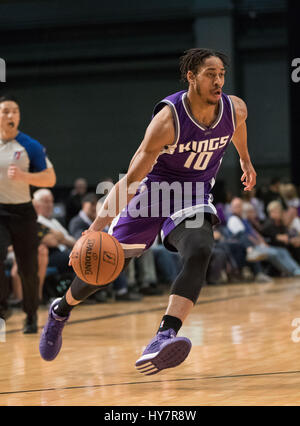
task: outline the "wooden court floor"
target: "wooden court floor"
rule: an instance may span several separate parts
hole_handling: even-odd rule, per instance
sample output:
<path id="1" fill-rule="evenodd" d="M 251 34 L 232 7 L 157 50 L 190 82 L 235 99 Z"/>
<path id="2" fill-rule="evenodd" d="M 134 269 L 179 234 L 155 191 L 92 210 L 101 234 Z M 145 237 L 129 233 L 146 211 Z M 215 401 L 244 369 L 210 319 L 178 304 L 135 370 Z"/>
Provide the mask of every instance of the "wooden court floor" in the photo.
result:
<path id="1" fill-rule="evenodd" d="M 64 332 L 63 349 L 54 362 L 46 362 L 41 359 L 38 351 L 39 335 L 23 335 L 21 331 L 24 314 L 18 310 L 6 323 L 6 341 L 0 342 L 0 405 L 51 405 L 145 406 L 258 405 L 300 405 L 300 279 L 279 279 L 270 284 L 246 284 L 205 287 L 195 308 L 179 333 L 190 338 L 193 343 L 192 351 L 184 363 L 175 369 L 166 370 L 156 375 L 146 377 L 137 372 L 134 367 L 135 361 L 156 330 L 167 303 L 167 296 L 146 297 L 142 302 L 132 303 L 116 302 L 107 304 L 83 305 L 74 310 Z M 47 308 L 41 308 L 39 312 L 40 331 L 47 315 Z"/>

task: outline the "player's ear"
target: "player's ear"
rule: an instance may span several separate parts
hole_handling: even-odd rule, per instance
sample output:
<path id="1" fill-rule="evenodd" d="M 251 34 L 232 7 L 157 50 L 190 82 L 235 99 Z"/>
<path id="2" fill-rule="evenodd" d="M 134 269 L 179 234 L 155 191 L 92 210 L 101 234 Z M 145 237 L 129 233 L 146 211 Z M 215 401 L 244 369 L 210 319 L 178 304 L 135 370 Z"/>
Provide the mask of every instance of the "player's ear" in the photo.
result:
<path id="1" fill-rule="evenodd" d="M 195 75 L 190 69 L 187 73 L 187 80 L 189 84 L 194 83 L 195 79 Z"/>

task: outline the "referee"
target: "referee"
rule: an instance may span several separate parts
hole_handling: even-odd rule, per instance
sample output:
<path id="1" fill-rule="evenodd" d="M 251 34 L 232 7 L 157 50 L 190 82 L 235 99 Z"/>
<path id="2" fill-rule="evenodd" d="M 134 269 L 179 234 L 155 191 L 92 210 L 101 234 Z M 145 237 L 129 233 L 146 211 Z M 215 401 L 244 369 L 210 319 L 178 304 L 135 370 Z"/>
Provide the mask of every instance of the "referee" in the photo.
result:
<path id="1" fill-rule="evenodd" d="M 18 101 L 13 96 L 1 96 L 0 101 L 0 317 L 4 319 L 8 317 L 7 301 L 9 294 L 9 281 L 5 273 L 4 262 L 6 258 L 8 246 L 12 244 L 17 262 L 19 274 L 21 278 L 23 291 L 23 309 L 26 314 L 23 331 L 25 334 L 37 332 L 37 313 L 39 302 L 38 290 L 39 285 L 37 251 L 38 247 L 38 232 L 37 217 L 31 201 L 30 185 L 38 187 L 53 187 L 56 182 L 56 176 L 52 165 L 46 155 L 45 149 L 40 143 L 18 130 L 20 119 L 20 111 Z"/>

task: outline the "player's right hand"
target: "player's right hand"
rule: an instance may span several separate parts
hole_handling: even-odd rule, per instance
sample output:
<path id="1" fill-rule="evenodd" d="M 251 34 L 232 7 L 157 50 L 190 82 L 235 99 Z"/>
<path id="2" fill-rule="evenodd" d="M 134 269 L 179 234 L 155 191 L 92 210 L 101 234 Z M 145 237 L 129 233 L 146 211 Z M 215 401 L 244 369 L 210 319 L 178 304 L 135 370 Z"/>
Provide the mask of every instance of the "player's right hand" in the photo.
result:
<path id="1" fill-rule="evenodd" d="M 84 236 L 91 232 L 95 232 L 94 231 L 90 226 L 90 228 L 82 232 L 81 236 Z M 71 266 L 72 266 L 72 256 L 73 250 L 72 250 L 69 256 L 69 261 L 68 265 Z"/>
<path id="2" fill-rule="evenodd" d="M 84 236 L 91 232 L 94 232 L 90 229 L 88 229 L 82 232 L 82 236 Z"/>

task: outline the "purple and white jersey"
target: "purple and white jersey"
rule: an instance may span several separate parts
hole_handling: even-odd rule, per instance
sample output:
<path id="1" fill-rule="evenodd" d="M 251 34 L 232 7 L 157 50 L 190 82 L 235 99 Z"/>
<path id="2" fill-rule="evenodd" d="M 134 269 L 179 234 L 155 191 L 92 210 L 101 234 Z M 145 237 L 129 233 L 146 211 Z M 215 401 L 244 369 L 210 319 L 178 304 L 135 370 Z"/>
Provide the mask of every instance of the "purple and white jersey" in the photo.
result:
<path id="1" fill-rule="evenodd" d="M 165 105 L 169 105 L 172 111 L 174 120 L 176 134 L 174 143 L 165 147 L 158 158 L 156 163 L 148 176 L 152 180 L 158 180 L 195 181 L 208 182 L 211 188 L 215 182 L 215 178 L 221 164 L 224 153 L 231 140 L 235 127 L 234 109 L 230 97 L 223 93 L 220 102 L 219 113 L 214 123 L 209 128 L 200 123 L 193 117 L 188 104 L 186 91 L 181 91 L 167 97 L 157 104 L 154 110 L 154 115 L 158 113 Z"/>
<path id="2" fill-rule="evenodd" d="M 208 127 L 198 122 L 191 113 L 187 100 L 187 91 L 181 91 L 167 97 L 157 104 L 154 109 L 154 116 L 166 105 L 171 108 L 175 127 L 175 139 L 173 144 L 165 146 L 158 157 L 153 167 L 141 184 L 137 192 L 128 205 L 113 222 L 109 231 L 113 235 L 120 241 L 128 257 L 135 255 L 150 247 L 159 231 L 167 248 L 173 250 L 172 246 L 169 246 L 165 237 L 182 221 L 198 214 L 209 213 L 213 215 L 214 223 L 218 222 L 216 209 L 212 203 L 212 196 L 210 192 L 213 186 L 226 149 L 230 142 L 235 129 L 235 121 L 234 108 L 230 97 L 223 93 L 220 99 L 218 116 L 213 124 Z"/>

